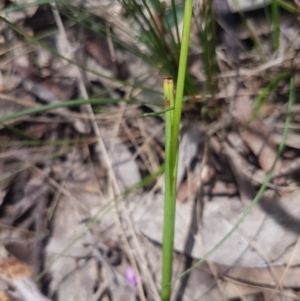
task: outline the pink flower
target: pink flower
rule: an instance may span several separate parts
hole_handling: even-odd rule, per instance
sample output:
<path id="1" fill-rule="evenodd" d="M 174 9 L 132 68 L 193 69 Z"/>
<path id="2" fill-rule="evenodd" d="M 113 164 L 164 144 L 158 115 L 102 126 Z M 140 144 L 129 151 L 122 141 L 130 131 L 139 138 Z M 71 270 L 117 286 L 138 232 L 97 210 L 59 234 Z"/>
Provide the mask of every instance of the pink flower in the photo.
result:
<path id="1" fill-rule="evenodd" d="M 134 268 L 130 266 L 130 267 L 127 268 L 125 275 L 127 282 L 132 289 L 136 294 L 137 280 L 136 274 Z"/>

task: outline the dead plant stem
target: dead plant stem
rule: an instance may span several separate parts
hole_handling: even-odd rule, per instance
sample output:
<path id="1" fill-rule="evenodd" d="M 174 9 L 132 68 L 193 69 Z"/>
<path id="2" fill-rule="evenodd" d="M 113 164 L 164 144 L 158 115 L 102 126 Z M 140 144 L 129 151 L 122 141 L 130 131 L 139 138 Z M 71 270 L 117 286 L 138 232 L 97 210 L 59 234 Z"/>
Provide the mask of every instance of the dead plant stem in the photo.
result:
<path id="1" fill-rule="evenodd" d="M 98 145 L 101 151 L 105 164 L 107 168 L 109 178 L 111 181 L 115 194 L 119 196 L 120 192 L 116 178 L 113 171 L 111 162 L 106 149 L 101 133 L 96 121 L 93 110 L 91 105 L 85 105 L 91 121 L 93 130 L 97 138 Z M 116 223 L 121 231 L 121 236 L 124 244 L 129 252 L 128 253 L 129 259 L 131 264 L 136 271 L 138 271 L 138 267 L 134 257 L 130 251 L 131 247 L 123 229 L 120 218 L 116 209 L 115 212 L 115 217 Z M 68 41 L 66 33 L 63 24 L 56 6 L 56 4 L 52 4 L 54 17 L 60 32 L 64 37 L 69 49 L 72 49 Z M 84 99 L 88 99 L 88 95 L 84 83 L 80 69 L 76 67 L 77 72 L 76 76 L 78 80 L 80 92 Z M 142 285 L 140 281 L 138 281 L 137 284 L 138 293 L 141 301 L 146 301 L 146 299 Z M 112 192 L 112 193 L 114 197 L 114 193 Z"/>

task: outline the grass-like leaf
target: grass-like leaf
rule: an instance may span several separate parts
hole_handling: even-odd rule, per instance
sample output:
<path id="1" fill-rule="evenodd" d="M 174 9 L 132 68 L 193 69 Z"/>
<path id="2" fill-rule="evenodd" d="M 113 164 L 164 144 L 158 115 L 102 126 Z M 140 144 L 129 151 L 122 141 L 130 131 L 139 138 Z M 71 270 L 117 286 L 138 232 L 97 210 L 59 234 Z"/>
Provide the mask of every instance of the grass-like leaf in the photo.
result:
<path id="1" fill-rule="evenodd" d="M 250 37 L 262 60 L 264 61 L 266 60 L 265 57 L 261 44 L 258 37 L 250 24 L 247 19 L 243 11 L 242 12 L 238 3 L 238 0 L 234 0 L 234 3 L 236 11 L 240 14 L 242 20 L 245 26 L 246 27 Z"/>
<path id="2" fill-rule="evenodd" d="M 277 87 L 280 82 L 285 79 L 289 77 L 290 77 L 291 73 L 290 71 L 286 71 L 281 73 L 273 79 L 271 81 L 261 92 L 254 101 L 253 104 L 253 112 L 251 116 L 247 122 L 244 126 L 243 129 L 247 128 L 248 125 L 256 118 L 262 107 L 268 100 L 270 95 Z"/>
<path id="3" fill-rule="evenodd" d="M 199 20 L 200 24 L 197 22 L 199 34 L 203 52 L 203 58 L 202 60 L 206 77 L 206 89 L 205 93 L 213 95 L 216 93 L 217 89 L 216 72 L 217 74 L 216 49 L 215 26 L 215 22 L 213 8 L 211 0 L 206 0 L 202 5 L 202 9 L 201 9 L 199 18 L 196 18 Z"/>
<path id="4" fill-rule="evenodd" d="M 180 39 L 178 36 L 178 28 L 177 7 L 174 1 L 171 1 L 171 8 L 168 8 L 163 2 L 155 1 L 148 1 L 142 0 L 143 6 L 138 4 L 137 0 L 119 0 L 127 12 L 140 28 L 140 42 L 144 43 L 150 53 L 149 59 L 153 61 L 152 66 L 155 65 L 164 75 L 173 77 L 176 82 L 177 78 L 177 72 L 179 64 L 179 59 Z M 188 95 L 194 95 L 197 91 L 191 75 L 187 73 L 185 81 L 185 93 Z M 171 9 L 175 26 L 176 33 L 176 37 L 174 36 L 171 25 L 166 15 L 167 10 Z M 147 3 L 153 3 L 152 9 Z"/>
<path id="5" fill-rule="evenodd" d="M 280 6 L 287 11 L 291 13 L 294 13 L 299 14 L 300 12 L 300 8 L 297 7 L 293 4 L 289 2 L 282 0 L 277 0 L 278 5 Z"/>
<path id="6" fill-rule="evenodd" d="M 5 116 L 0 117 L 0 123 L 2 123 L 19 118 L 24 116 L 31 115 L 44 112 L 49 111 L 60 108 L 67 107 L 72 107 L 81 105 L 92 104 L 98 105 L 101 104 L 118 103 L 122 101 L 124 101 L 124 99 L 102 98 L 91 98 L 86 100 L 84 99 L 71 100 L 57 103 L 40 106 L 32 108 L 25 109 Z M 134 103 L 138 101 L 134 100 L 126 100 L 126 102 L 130 103 Z"/>
<path id="7" fill-rule="evenodd" d="M 272 13 L 272 36 L 273 46 L 276 51 L 279 47 L 279 40 L 280 36 L 279 25 L 279 6 L 277 0 L 272 0 L 272 7 L 271 5 Z"/>

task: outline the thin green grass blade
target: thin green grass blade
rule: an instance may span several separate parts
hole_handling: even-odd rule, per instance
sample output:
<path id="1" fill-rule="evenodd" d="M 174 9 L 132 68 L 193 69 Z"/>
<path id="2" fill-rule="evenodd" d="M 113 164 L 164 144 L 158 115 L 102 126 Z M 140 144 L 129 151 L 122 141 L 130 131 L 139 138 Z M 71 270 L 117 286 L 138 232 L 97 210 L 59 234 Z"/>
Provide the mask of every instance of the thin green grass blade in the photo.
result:
<path id="1" fill-rule="evenodd" d="M 162 17 L 163 25 L 166 30 L 164 37 L 168 39 L 168 46 L 171 51 L 172 49 L 172 54 L 176 62 L 178 61 L 180 48 L 179 47 L 180 45 L 178 41 L 177 43 L 173 34 L 172 28 L 167 17 L 166 16 L 166 12 L 164 12 L 164 14 Z M 176 21 L 177 22 L 176 6 L 175 8 L 174 6 L 175 11 L 175 15 Z M 173 7 L 172 5 L 172 11 L 173 17 L 174 19 L 174 14 Z"/>
<path id="2" fill-rule="evenodd" d="M 104 104 L 115 103 L 124 102 L 124 99 L 101 98 L 91 98 L 87 100 L 81 99 L 66 101 L 58 103 L 45 105 L 37 107 L 27 109 L 16 112 L 12 114 L 0 117 L 0 123 L 6 122 L 18 118 L 29 115 L 31 115 L 48 111 L 60 108 L 76 106 L 90 104 Z M 137 101 L 131 100 L 126 100 L 127 103 L 134 103 Z"/>
<path id="3" fill-rule="evenodd" d="M 176 34 L 177 38 L 178 45 L 179 47 L 181 43 L 180 39 L 179 30 L 178 20 L 177 17 L 177 13 L 175 0 L 172 0 L 171 3 L 172 8 L 173 16 L 175 23 Z"/>
<path id="4" fill-rule="evenodd" d="M 150 26 L 149 25 L 150 23 L 149 21 L 143 13 L 142 9 L 139 4 L 133 1 L 129 1 L 122 0 L 121 2 L 127 13 L 129 13 L 133 18 L 139 26 L 142 32 L 147 35 L 148 41 L 151 45 L 150 48 L 155 48 L 159 49 L 160 47 L 160 42 L 158 38 L 157 40 L 157 36 L 151 25 Z M 144 27 L 143 20 L 149 27 L 149 31 L 145 26 Z"/>
<path id="5" fill-rule="evenodd" d="M 32 140 L 26 140 L 14 141 L 0 142 L 0 146 L 4 146 L 8 147 L 15 146 L 68 146 L 76 144 L 77 145 L 84 144 L 88 145 L 96 142 L 97 138 L 96 137 L 92 138 L 93 137 L 90 138 L 65 139 L 61 140 L 53 140 L 55 141 L 47 140 L 36 140 L 38 139 Z"/>
<path id="6" fill-rule="evenodd" d="M 203 52 L 203 60 L 202 60 L 206 77 L 206 89 L 205 93 L 212 95 L 216 94 L 217 88 L 216 74 L 217 72 L 216 49 L 215 32 L 215 23 L 213 9 L 211 0 L 209 0 L 205 3 L 203 3 L 199 18 L 200 24 L 197 21 L 198 30 Z"/>
<path id="7" fill-rule="evenodd" d="M 141 58 L 150 65 L 160 70 L 164 75 L 171 76 L 177 80 L 177 75 L 179 52 L 179 45 L 175 40 L 170 26 L 167 20 L 163 20 L 166 27 L 166 33 L 160 35 L 153 15 L 147 1 L 145 1 L 145 6 L 150 18 L 147 17 L 136 0 L 119 0 L 119 1 L 127 12 L 133 18 L 140 28 L 142 32 L 139 32 L 140 40 L 149 50 L 150 54 L 142 52 L 135 46 L 120 40 L 116 34 L 112 33 L 111 37 L 113 41 L 117 46 L 127 50 L 132 53 Z M 71 20 L 79 24 L 88 30 L 99 36 L 104 37 L 107 35 L 106 28 L 99 26 L 95 26 L 93 19 L 93 15 L 80 7 L 74 7 L 65 1 L 61 1 L 59 6 L 65 8 L 60 11 L 63 14 Z M 185 88 L 186 94 L 191 95 L 196 94 L 197 92 L 192 76 L 187 73 Z M 152 1 L 156 10 L 164 10 L 164 2 Z M 141 38 L 144 35 L 146 39 Z M 86 17 L 87 13 L 90 17 Z M 167 55 L 162 55 L 163 53 Z"/>
<path id="8" fill-rule="evenodd" d="M 170 25 L 166 17 L 163 21 L 165 31 L 163 33 L 159 30 L 152 12 L 146 0 L 142 0 L 145 8 L 150 17 L 148 19 L 136 0 L 119 0 L 124 6 L 128 13 L 133 16 L 140 27 L 144 22 L 147 26 L 147 30 L 143 25 L 142 29 L 142 33 L 146 34 L 150 34 L 151 37 L 155 35 L 155 40 L 160 41 L 156 43 L 152 43 L 153 37 L 148 44 L 146 41 L 142 41 L 148 48 L 151 52 L 151 58 L 164 75 L 171 76 L 177 81 L 177 75 L 179 52 L 179 43 L 176 42 Z M 186 76 L 185 91 L 188 95 L 192 95 L 198 93 L 191 75 L 188 73 Z M 162 4 L 155 1 L 151 1 L 154 3 L 155 9 L 163 13 Z M 128 3 L 135 7 L 134 11 Z M 157 46 L 159 42 L 159 48 Z"/>
<path id="9" fill-rule="evenodd" d="M 143 0 L 146 9 L 150 15 L 151 21 L 155 24 L 153 29 L 153 25 L 148 20 L 144 14 L 143 17 L 147 23 L 149 27 L 150 32 L 156 36 L 156 38 L 159 42 L 160 47 L 158 48 L 151 47 L 151 45 L 147 45 L 151 50 L 152 54 L 156 59 L 157 63 L 161 65 L 160 68 L 167 74 L 171 76 L 176 76 L 177 68 L 176 70 L 178 59 L 178 48 L 173 36 L 171 29 L 167 21 L 164 22 L 167 26 L 167 34 L 165 34 L 158 29 L 156 22 L 150 9 L 145 0 Z M 137 0 L 132 0 L 130 1 L 134 2 Z M 162 15 L 165 12 L 161 11 Z M 163 52 L 166 55 L 162 55 Z"/>
<path id="10" fill-rule="evenodd" d="M 146 10 L 148 7 L 148 12 L 150 15 L 150 19 L 152 20 L 153 24 L 151 24 L 150 20 L 147 18 L 143 11 L 142 7 L 134 0 L 129 0 L 130 4 L 128 4 L 126 0 L 122 0 L 123 5 L 125 5 L 126 9 L 137 22 L 141 28 L 143 33 L 146 34 L 152 43 L 151 45 L 148 45 L 150 49 L 152 49 L 156 51 L 153 53 L 161 53 L 161 51 L 164 51 L 166 45 L 165 41 L 161 38 L 156 30 L 157 25 L 150 10 L 149 10 L 148 6 L 146 6 Z M 144 27 L 143 22 L 147 25 L 147 29 Z M 134 11 L 130 6 L 131 4 L 134 9 Z"/>
<path id="11" fill-rule="evenodd" d="M 292 76 L 290 82 L 290 91 L 288 105 L 288 112 L 285 123 L 284 130 L 280 144 L 277 153 L 276 158 L 262 185 L 257 194 L 253 200 L 239 219 L 228 233 L 208 252 L 194 265 L 176 278 L 173 282 L 184 277 L 207 260 L 209 257 L 211 255 L 226 241 L 239 226 L 243 221 L 255 205 L 258 203 L 271 180 L 274 169 L 278 159 L 282 153 L 285 147 L 285 141 L 286 141 L 291 121 L 291 110 L 296 100 L 296 96 L 295 83 L 294 76 Z"/>
<path id="12" fill-rule="evenodd" d="M 152 12 L 147 3 L 147 1 L 143 0 L 142 1 L 151 19 L 152 23 L 152 24 L 150 23 L 152 26 L 158 37 L 158 38 L 165 49 L 168 47 L 166 42 L 164 32 L 160 31 L 165 29 L 160 29 L 154 17 Z M 160 17 L 163 21 L 165 11 L 164 10 L 160 4 L 159 7 L 159 11 L 156 12 L 161 15 Z M 134 1 L 136 0 L 132 0 Z"/>
<path id="13" fill-rule="evenodd" d="M 120 0 L 123 5 L 128 12 L 136 21 L 142 29 L 141 33 L 147 37 L 149 37 L 144 41 L 141 37 L 141 41 L 147 46 L 151 53 L 151 58 L 154 63 L 155 64 L 151 63 L 151 65 L 154 65 L 160 69 L 163 73 L 173 77 L 176 76 L 177 66 L 177 57 L 174 53 L 174 49 L 169 46 L 163 34 L 156 30 L 157 25 L 155 21 L 152 13 L 146 4 L 146 9 L 149 9 L 150 18 L 154 24 L 153 26 L 140 7 L 136 2 L 136 0 L 130 0 L 130 2 L 138 10 L 133 10 L 128 3 L 124 0 Z M 149 29 L 147 29 L 143 26 L 143 22 L 147 25 Z M 162 55 L 162 53 L 166 54 L 168 55 Z"/>
<path id="14" fill-rule="evenodd" d="M 254 111 L 253 112 L 251 116 L 245 125 L 244 124 L 243 130 L 248 127 L 248 126 L 257 116 L 262 107 L 267 101 L 269 96 L 276 88 L 281 81 L 291 76 L 291 72 L 290 71 L 286 71 L 281 73 L 276 77 L 265 87 L 254 101 L 253 106 Z"/>
<path id="15" fill-rule="evenodd" d="M 95 24 L 96 22 L 94 19 L 92 14 L 86 11 L 82 11 L 81 7 L 75 7 L 65 2 L 61 4 L 64 9 L 61 9 L 61 14 L 62 14 L 75 23 L 80 25 L 88 31 L 91 32 L 97 36 L 103 38 L 107 38 L 107 32 L 106 28 L 99 23 L 100 24 Z M 118 35 L 111 31 L 111 37 L 115 45 L 121 49 L 124 49 L 140 58 L 144 61 L 151 66 L 156 68 L 158 67 L 158 63 L 157 59 L 153 60 L 153 57 L 148 56 L 147 54 L 139 50 L 139 48 L 134 45 L 130 44 L 125 41 L 120 39 Z M 126 35 L 129 33 L 122 28 L 118 26 L 118 30 L 122 32 Z"/>
<path id="16" fill-rule="evenodd" d="M 13 133 L 21 138 L 24 138 L 32 141 L 36 141 L 37 140 L 36 137 L 32 136 L 21 130 L 15 127 L 10 125 L 6 125 L 2 123 L 0 123 L 4 128 L 12 133 Z M 9 143 L 9 141 L 6 142 Z M 1 146 L 1 142 L 0 144 Z"/>
<path id="17" fill-rule="evenodd" d="M 239 13 L 243 22 L 246 27 L 252 41 L 260 56 L 263 61 L 266 61 L 266 59 L 260 42 L 258 37 L 250 24 L 247 19 L 243 11 L 241 11 L 237 0 L 234 0 L 234 3 L 236 11 Z"/>
<path id="18" fill-rule="evenodd" d="M 273 46 L 276 51 L 279 47 L 280 32 L 279 27 L 279 8 L 277 0 L 272 0 L 271 11 L 272 9 L 272 36 Z"/>
<path id="19" fill-rule="evenodd" d="M 142 118 L 146 117 L 150 117 L 157 116 L 167 113 L 166 112 L 172 111 L 170 110 L 174 110 L 174 106 L 172 107 L 170 107 L 164 110 L 159 111 L 151 113 L 145 113 L 138 116 Z"/>
<path id="20" fill-rule="evenodd" d="M 150 17 L 152 24 L 147 20 L 149 19 L 145 20 L 148 21 L 148 26 L 150 26 L 151 30 L 151 32 L 153 32 L 157 35 L 157 39 L 159 39 L 161 46 L 162 44 L 162 49 L 160 50 L 164 51 L 168 50 L 168 56 L 165 57 L 172 56 L 174 57 L 171 60 L 177 61 L 178 59 L 178 45 L 175 40 L 170 26 L 168 22 L 165 17 L 165 5 L 159 4 L 157 12 L 162 22 L 165 21 L 162 25 L 164 28 L 160 29 L 146 0 L 142 0 L 143 3 Z M 153 51 L 154 54 L 160 54 L 162 53 L 157 51 Z M 137 0 L 132 0 L 133 3 Z M 165 28 L 168 31 L 164 32 Z M 163 59 L 162 55 L 160 59 Z M 166 25 L 166 28 L 163 26 Z M 165 40 L 168 39 L 168 42 Z"/>
<path id="21" fill-rule="evenodd" d="M 187 61 L 189 45 L 189 40 L 191 24 L 193 5 L 193 0 L 186 0 L 185 2 L 183 30 L 181 48 L 179 64 L 178 75 L 176 89 L 176 94 L 174 108 L 174 119 L 172 133 L 172 139 L 171 152 L 172 160 L 173 164 L 175 164 L 178 151 L 178 142 L 180 122 L 181 118 L 182 104 L 184 92 L 185 81 L 187 66 Z M 175 171 L 175 166 L 173 165 L 171 170 Z M 174 175 L 174 181 L 176 184 L 176 175 Z"/>
<path id="22" fill-rule="evenodd" d="M 287 11 L 291 13 L 294 13 L 299 14 L 300 12 L 300 8 L 297 7 L 293 4 L 289 2 L 281 0 L 277 0 L 278 5 L 280 6 Z"/>

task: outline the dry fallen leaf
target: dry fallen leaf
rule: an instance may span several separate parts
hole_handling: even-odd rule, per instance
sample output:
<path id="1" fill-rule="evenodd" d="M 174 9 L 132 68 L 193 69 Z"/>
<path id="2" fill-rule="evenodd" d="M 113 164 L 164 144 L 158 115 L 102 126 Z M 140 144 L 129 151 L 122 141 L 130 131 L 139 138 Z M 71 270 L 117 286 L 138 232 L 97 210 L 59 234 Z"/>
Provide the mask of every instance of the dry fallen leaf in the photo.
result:
<path id="1" fill-rule="evenodd" d="M 243 127 L 250 119 L 253 111 L 252 106 L 252 102 L 248 96 L 237 96 L 235 104 L 235 110 L 233 114 L 235 118 L 241 126 L 240 135 L 244 141 L 256 156 L 261 168 L 266 172 L 270 170 L 276 158 L 277 152 L 277 147 L 273 135 L 272 131 L 264 121 L 257 116 L 245 129 Z M 280 169 L 282 165 L 281 159 L 279 158 L 276 164 L 274 172 L 276 174 Z"/>
<path id="2" fill-rule="evenodd" d="M 112 69 L 114 65 L 111 57 L 109 48 L 106 42 L 100 42 L 92 39 L 88 39 L 85 43 L 86 49 L 89 54 L 93 56 L 98 63 L 103 67 L 108 69 Z"/>
<path id="3" fill-rule="evenodd" d="M 0 301 L 13 301 L 13 299 L 4 291 L 0 291 Z"/>
<path id="4" fill-rule="evenodd" d="M 215 169 L 208 165 L 206 165 L 202 168 L 201 173 L 201 175 L 194 174 L 183 183 L 180 185 L 177 194 L 177 201 L 181 202 L 185 202 L 188 198 L 189 196 L 193 196 L 197 191 L 199 189 L 200 185 L 205 185 L 211 182 L 211 181 L 215 175 Z"/>
<path id="5" fill-rule="evenodd" d="M 0 262 L 0 273 L 2 277 L 4 277 L 9 280 L 14 281 L 18 279 L 26 278 L 30 278 L 32 275 L 32 270 L 29 266 L 25 264 L 15 257 L 10 257 L 7 259 L 5 259 Z"/>
<path id="6" fill-rule="evenodd" d="M 255 193 L 254 189 L 249 181 L 248 181 L 241 168 L 245 165 L 244 158 L 239 154 L 238 154 L 234 148 L 230 147 L 228 143 L 224 142 L 223 147 L 224 154 L 226 155 L 233 174 L 237 183 L 241 201 L 247 204 L 248 201 L 253 199 Z"/>
<path id="7" fill-rule="evenodd" d="M 38 289 L 34 281 L 30 278 L 32 275 L 32 269 L 27 265 L 15 257 L 10 257 L 7 259 L 3 259 L 0 263 L 0 278 L 2 278 L 6 281 L 16 289 L 18 293 L 24 301 L 51 301 L 51 300 L 42 295 Z"/>

